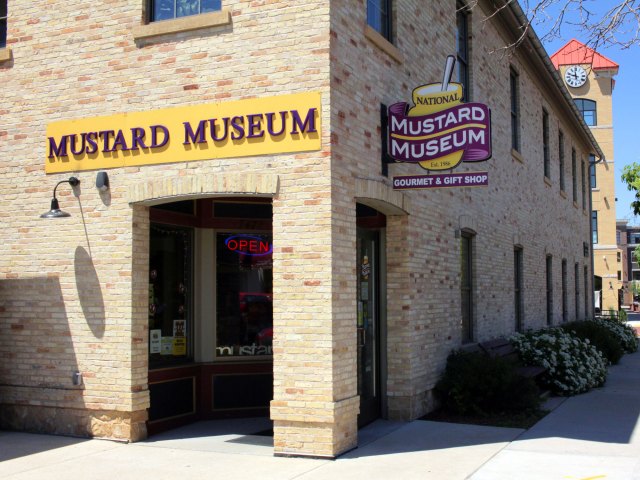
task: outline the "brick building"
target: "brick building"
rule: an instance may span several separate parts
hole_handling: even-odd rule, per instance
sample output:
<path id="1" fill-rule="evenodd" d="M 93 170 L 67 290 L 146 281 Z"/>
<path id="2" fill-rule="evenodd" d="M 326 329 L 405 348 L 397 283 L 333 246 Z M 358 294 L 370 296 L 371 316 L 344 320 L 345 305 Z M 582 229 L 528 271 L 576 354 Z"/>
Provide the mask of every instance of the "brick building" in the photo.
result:
<path id="1" fill-rule="evenodd" d="M 588 157 L 603 155 L 533 31 L 511 57 L 495 52 L 518 37 L 524 13 L 514 2 L 488 21 L 485 2 L 470 11 L 455 9 L 455 2 L 237 0 L 178 2 L 132 0 L 39 2 L 9 0 L 5 38 L 0 50 L 0 77 L 5 86 L 0 103 L 0 188 L 3 254 L 0 258 L 0 427 L 134 441 L 179 423 L 230 416 L 269 415 L 274 422 L 274 454 L 332 457 L 358 445 L 358 427 L 376 418 L 415 419 L 433 408 L 432 390 L 450 352 L 463 344 L 592 315 Z M 53 193 L 68 218 L 41 218 Z M 447 74 L 449 54 L 457 58 L 451 83 Z M 416 101 L 414 117 L 397 106 Z M 439 155 L 475 144 L 474 151 Z M 577 199 L 566 191 L 575 183 Z"/>
<path id="2" fill-rule="evenodd" d="M 600 310 L 618 310 L 623 302 L 624 283 L 622 273 L 622 256 L 627 253 L 618 246 L 616 224 L 615 165 L 613 136 L 614 132 L 613 119 L 613 105 L 612 101 L 616 75 L 619 69 L 618 64 L 581 43 L 574 38 L 550 57 L 564 80 L 582 115 L 602 150 L 604 158 L 599 159 L 594 156 L 590 161 L 589 180 L 592 196 L 591 222 L 592 226 L 592 241 L 594 253 L 594 267 L 596 298 L 595 305 Z"/>
<path id="3" fill-rule="evenodd" d="M 622 280 L 623 287 L 623 297 L 622 304 L 627 307 L 634 308 L 634 303 L 638 301 L 639 293 L 636 288 L 640 285 L 640 266 L 634 256 L 634 252 L 640 243 L 640 227 L 627 224 L 628 220 L 619 218 L 616 222 L 616 228 L 617 246 L 620 251 L 620 257 L 619 269 Z"/>

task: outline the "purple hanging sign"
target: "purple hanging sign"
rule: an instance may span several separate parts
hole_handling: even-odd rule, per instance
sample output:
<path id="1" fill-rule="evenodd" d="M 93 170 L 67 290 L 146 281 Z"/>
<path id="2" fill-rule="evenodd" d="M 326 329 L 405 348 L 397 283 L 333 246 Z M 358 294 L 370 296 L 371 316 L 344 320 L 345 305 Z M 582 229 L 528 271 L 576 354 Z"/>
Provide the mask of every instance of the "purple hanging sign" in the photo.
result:
<path id="1" fill-rule="evenodd" d="M 388 108 L 388 153 L 397 162 L 417 163 L 426 170 L 433 171 L 451 170 L 463 162 L 478 162 L 488 160 L 492 156 L 491 135 L 491 112 L 487 105 L 480 103 L 463 103 L 463 84 L 450 82 L 456 58 L 450 56 L 447 60 L 442 83 L 432 83 L 414 88 L 412 96 L 414 106 L 404 102 L 395 103 Z"/>

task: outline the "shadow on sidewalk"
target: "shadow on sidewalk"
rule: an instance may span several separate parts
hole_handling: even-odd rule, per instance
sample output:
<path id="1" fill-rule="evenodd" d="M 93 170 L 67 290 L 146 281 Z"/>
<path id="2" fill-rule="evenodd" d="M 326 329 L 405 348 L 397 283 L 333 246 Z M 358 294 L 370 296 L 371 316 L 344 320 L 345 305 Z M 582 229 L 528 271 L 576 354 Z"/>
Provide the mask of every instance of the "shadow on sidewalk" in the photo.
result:
<path id="1" fill-rule="evenodd" d="M 553 437 L 616 444 L 630 444 L 635 439 L 633 435 L 640 418 L 640 352 L 624 355 L 618 365 L 611 366 L 604 386 L 583 394 L 568 398 L 564 403 L 523 434 L 522 439 L 547 438 Z"/>
<path id="2" fill-rule="evenodd" d="M 50 451 L 84 443 L 90 441 L 90 439 L 61 436 L 8 431 L 0 431 L 0 463 L 9 460 Z"/>
<path id="3" fill-rule="evenodd" d="M 610 367 L 608 379 L 604 387 L 568 399 L 528 430 L 509 428 L 427 421 L 399 422 L 379 420 L 359 431 L 359 447 L 342 455 L 340 459 L 352 459 L 408 453 L 430 452 L 436 455 L 453 453 L 463 459 L 473 455 L 487 459 L 515 440 L 548 440 L 550 445 L 563 440 L 593 442 L 596 448 L 604 448 L 606 443 L 616 449 L 630 444 L 634 450 L 639 442 L 633 436 L 640 419 L 640 352 L 623 357 L 619 365 Z M 269 418 L 201 422 L 156 436 L 135 445 L 151 447 L 250 455 L 273 456 L 272 438 L 267 435 L 271 425 Z M 0 462 L 15 458 L 82 444 L 86 439 L 0 431 Z"/>

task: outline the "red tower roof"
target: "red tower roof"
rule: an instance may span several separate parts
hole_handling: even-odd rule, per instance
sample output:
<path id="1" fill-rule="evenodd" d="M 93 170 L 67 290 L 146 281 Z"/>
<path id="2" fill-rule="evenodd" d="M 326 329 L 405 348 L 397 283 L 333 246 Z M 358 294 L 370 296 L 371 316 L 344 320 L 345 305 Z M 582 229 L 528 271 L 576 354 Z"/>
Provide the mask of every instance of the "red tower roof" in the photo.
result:
<path id="1" fill-rule="evenodd" d="M 557 70 L 561 65 L 584 64 L 590 64 L 593 70 L 618 70 L 619 65 L 578 41 L 573 39 L 553 54 L 550 58 Z"/>

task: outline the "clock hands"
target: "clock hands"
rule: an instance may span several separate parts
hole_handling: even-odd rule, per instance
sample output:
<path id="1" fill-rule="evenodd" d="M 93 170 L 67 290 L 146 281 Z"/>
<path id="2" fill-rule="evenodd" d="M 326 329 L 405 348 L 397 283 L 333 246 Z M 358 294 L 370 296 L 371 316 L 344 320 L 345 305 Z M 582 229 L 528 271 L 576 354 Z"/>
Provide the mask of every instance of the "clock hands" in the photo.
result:
<path id="1" fill-rule="evenodd" d="M 575 66 L 567 69 L 565 73 L 565 81 L 571 86 L 576 88 L 580 86 L 585 83 L 586 79 L 586 72 L 580 68 Z"/>

